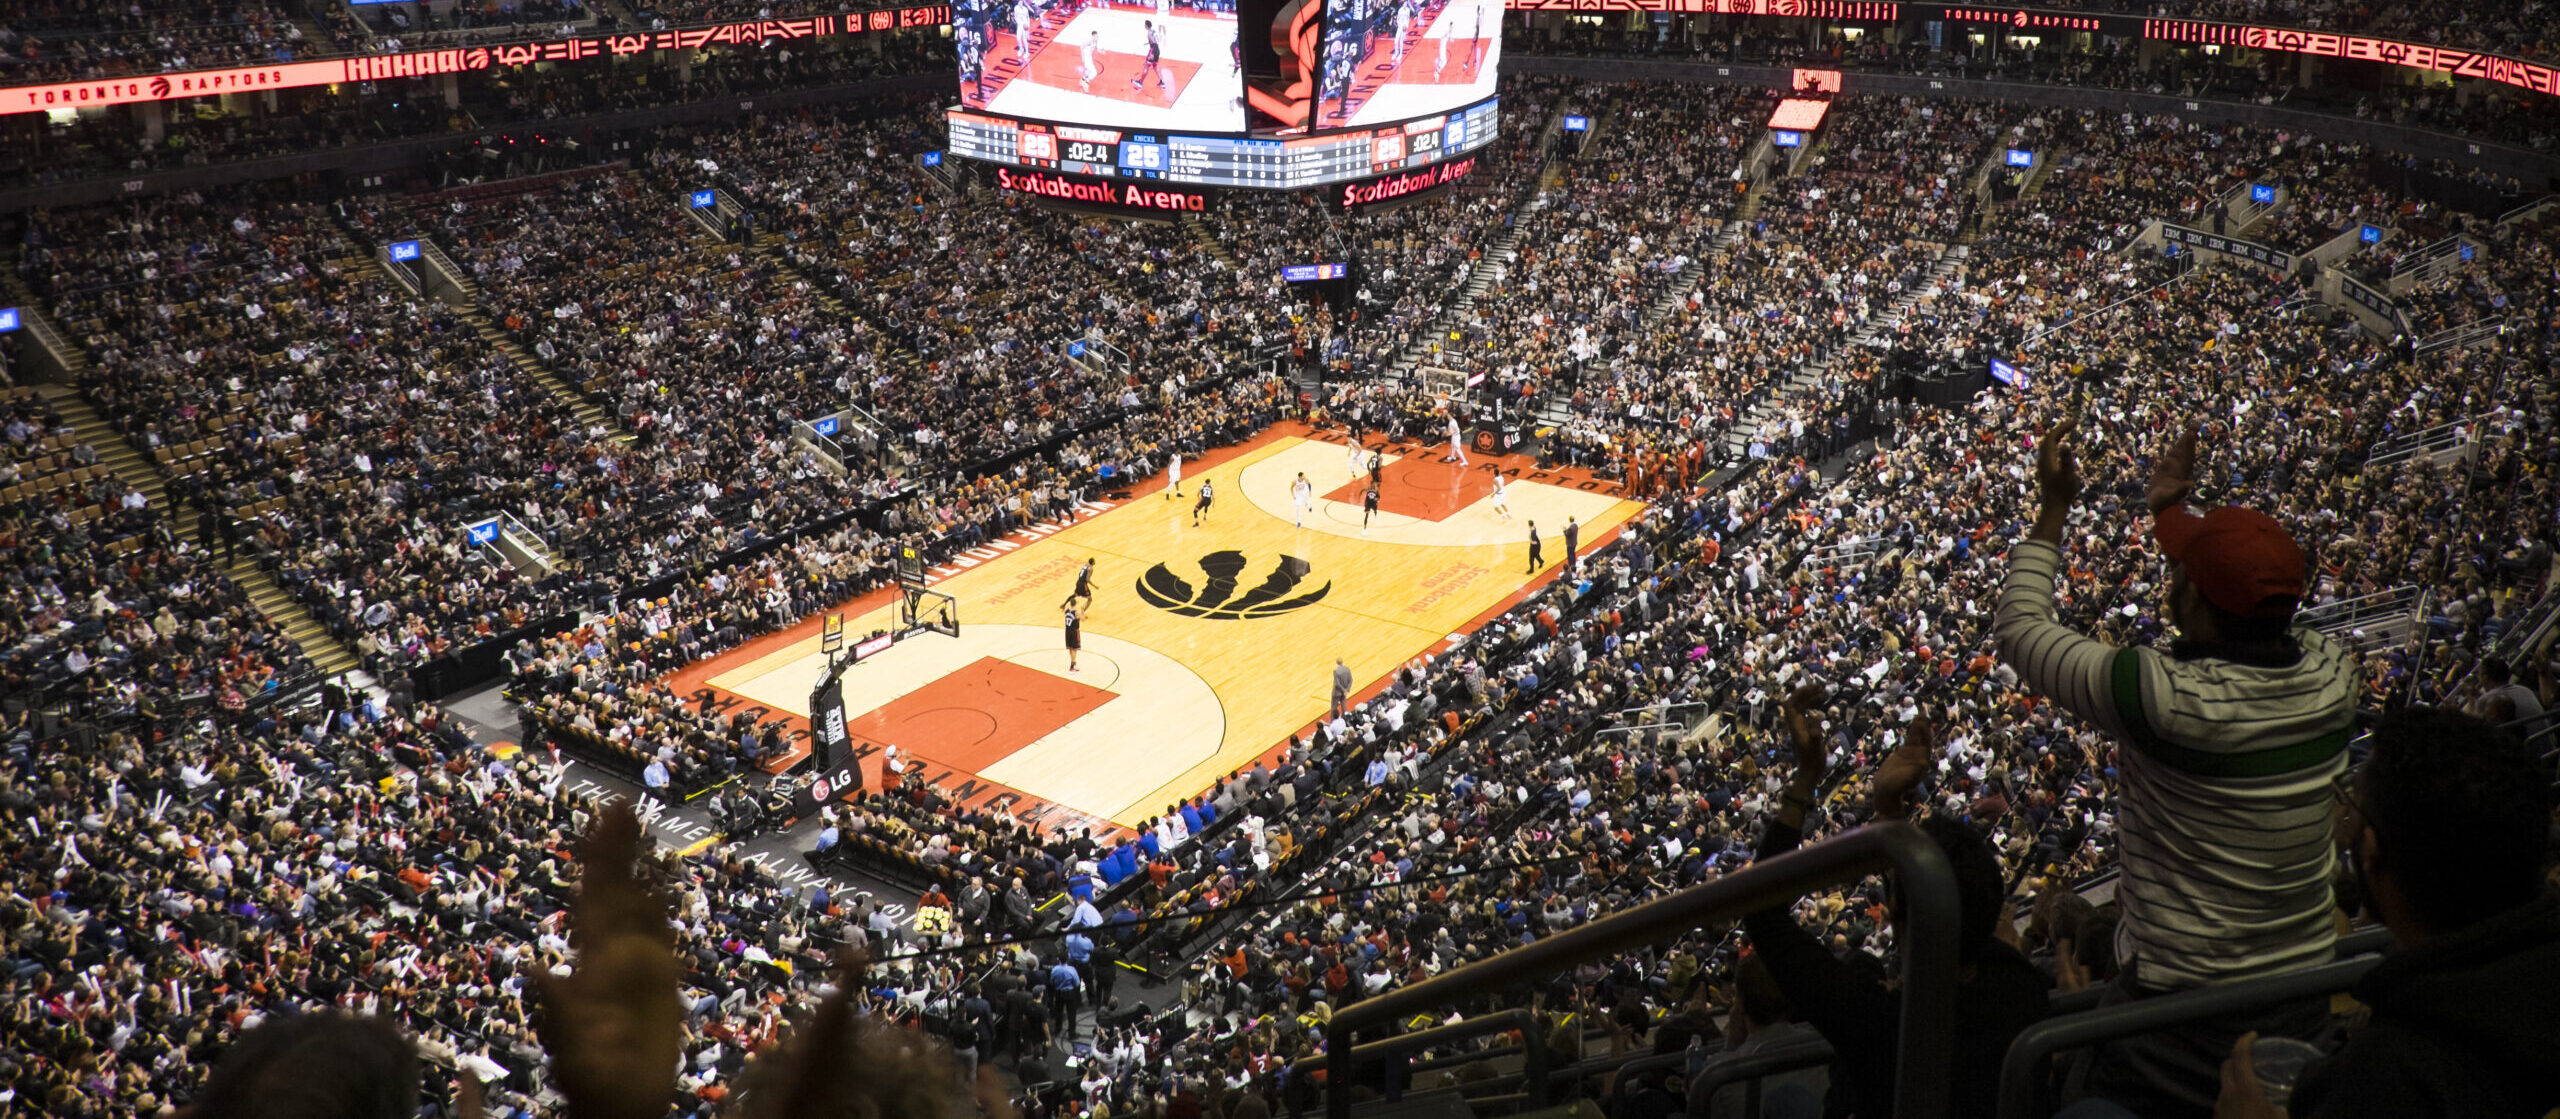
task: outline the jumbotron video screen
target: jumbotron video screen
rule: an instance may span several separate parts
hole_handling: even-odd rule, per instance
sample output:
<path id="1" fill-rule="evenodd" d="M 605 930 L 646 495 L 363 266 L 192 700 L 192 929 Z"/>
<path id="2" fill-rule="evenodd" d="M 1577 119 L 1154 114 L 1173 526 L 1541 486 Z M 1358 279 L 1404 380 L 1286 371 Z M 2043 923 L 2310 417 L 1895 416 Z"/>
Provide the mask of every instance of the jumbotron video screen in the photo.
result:
<path id="1" fill-rule="evenodd" d="M 953 9 L 962 106 L 1014 117 L 1164 131 L 1241 132 L 1246 125 L 1239 23 L 1233 2 L 1217 0 L 1149 0 L 1143 4 L 1106 0 L 964 0 Z"/>
<path id="2" fill-rule="evenodd" d="M 1318 130 L 1363 126 L 1439 113 L 1491 96 L 1495 91 L 1503 13 L 1501 0 L 1328 0 L 1322 66 L 1311 127 Z"/>

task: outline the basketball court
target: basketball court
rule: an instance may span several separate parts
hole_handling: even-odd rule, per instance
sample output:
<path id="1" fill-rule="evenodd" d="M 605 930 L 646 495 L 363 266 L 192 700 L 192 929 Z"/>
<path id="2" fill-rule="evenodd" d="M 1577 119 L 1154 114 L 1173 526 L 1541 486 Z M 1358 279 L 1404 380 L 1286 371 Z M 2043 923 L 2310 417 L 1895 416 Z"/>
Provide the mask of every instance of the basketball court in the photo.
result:
<path id="1" fill-rule="evenodd" d="M 1489 0 L 1441 0 L 1436 8 L 1426 2 L 1422 23 L 1407 29 L 1400 57 L 1392 34 L 1372 37 L 1352 66 L 1348 85 L 1322 99 L 1319 126 L 1328 128 L 1371 124 L 1431 114 L 1488 97 L 1495 93 L 1503 9 Z"/>
<path id="2" fill-rule="evenodd" d="M 1088 6 L 1054 5 L 1031 25 L 1027 43 L 1009 22 L 997 21 L 983 63 L 983 98 L 964 81 L 964 99 L 974 107 L 1039 119 L 1106 121 L 1133 128 L 1242 131 L 1241 80 L 1235 69 L 1236 20 L 1232 14 L 1212 15 L 1179 8 L 1169 15 L 1147 5 L 1097 3 Z M 1161 38 L 1160 61 L 1152 70 L 1145 63 L 1148 23 L 1155 23 Z M 1088 79 L 1084 66 L 1087 46 L 1091 45 L 1094 70 Z"/>
<path id="3" fill-rule="evenodd" d="M 927 574 L 930 588 L 957 601 L 958 637 L 919 633 L 854 665 L 841 678 L 849 730 L 869 788 L 880 788 L 886 745 L 910 761 L 906 780 L 934 783 L 961 805 L 999 810 L 1049 826 L 1131 826 L 1273 752 L 1327 715 L 1334 657 L 1344 657 L 1365 696 L 1414 657 L 1449 650 L 1465 633 L 1552 576 L 1563 563 L 1561 529 L 1574 516 L 1588 552 L 1643 507 L 1580 472 L 1543 472 L 1525 457 L 1477 457 L 1470 467 L 1440 462 L 1446 444 L 1386 446 L 1380 513 L 1363 531 L 1361 493 L 1342 435 L 1287 425 L 1186 466 L 1181 498 L 1165 497 L 1162 477 L 1148 479 L 1123 498 L 1093 503 L 1073 523 L 1038 526 L 962 555 Z M 827 670 L 816 619 L 677 672 L 667 682 L 683 694 L 786 713 L 804 730 L 811 689 Z M 1088 556 L 1097 565 L 1075 670 L 1064 647 L 1061 608 Z M 898 627 L 899 595 L 887 590 L 843 609 L 848 634 Z M 1527 523 L 1534 519 L 1547 543 L 1540 571 L 1527 570 Z M 1205 524 L 1191 523 L 1198 485 L 1207 479 L 1217 494 Z M 1316 498 L 1303 515 L 1291 502 L 1292 483 L 1303 471 Z M 1494 472 L 1507 476 L 1510 520 L 1491 509 Z"/>

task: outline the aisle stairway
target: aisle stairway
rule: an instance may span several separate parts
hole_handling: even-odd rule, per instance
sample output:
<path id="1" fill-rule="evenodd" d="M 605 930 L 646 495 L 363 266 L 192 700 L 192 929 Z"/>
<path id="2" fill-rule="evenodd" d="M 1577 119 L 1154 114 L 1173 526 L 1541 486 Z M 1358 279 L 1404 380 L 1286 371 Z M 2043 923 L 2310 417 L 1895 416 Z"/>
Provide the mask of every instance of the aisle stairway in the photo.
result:
<path id="1" fill-rule="evenodd" d="M 1969 229 L 1957 241 L 1944 247 L 1915 284 L 1899 295 L 1883 312 L 1871 318 L 1846 340 L 1846 347 L 1878 346 L 1896 329 L 1923 295 L 1941 288 L 1960 276 L 1970 255 L 1970 244 L 1978 235 Z M 1739 419 L 1725 434 L 1724 442 L 1729 457 L 1738 458 L 1746 452 L 1753 433 L 1779 412 L 1773 402 L 1763 401 Z M 1773 400 L 1792 396 L 1828 377 L 1832 354 L 1825 354 L 1796 368 L 1773 396 Z"/>
<path id="2" fill-rule="evenodd" d="M 1186 213 L 1178 219 L 1194 239 L 1210 257 L 1219 261 L 1232 272 L 1241 272 L 1241 262 L 1198 216 Z"/>
<path id="3" fill-rule="evenodd" d="M 2034 198 L 2041 193 L 2046 182 L 2051 176 L 2053 166 L 2070 155 L 2068 151 L 2048 151 L 2037 163 L 2020 186 L 2018 199 L 2022 201 Z"/>
<path id="4" fill-rule="evenodd" d="M 1499 270 L 1514 261 L 1523 226 L 1563 175 L 1562 160 L 1546 159 L 1534 185 L 1511 214 L 1502 232 L 1491 242 L 1471 268 L 1459 294 L 1442 308 L 1434 320 L 1435 329 L 1421 333 L 1420 340 L 1410 344 L 1391 361 L 1385 376 L 1397 379 L 1407 378 L 1429 353 L 1430 341 L 1446 334 L 1446 326 L 1463 316 L 1490 287 Z M 1545 134 L 1551 139 L 1567 108 L 1560 103 L 1551 115 Z M 1542 143 L 1537 150 L 1551 150 L 1551 145 Z"/>
<path id="5" fill-rule="evenodd" d="M 586 431 L 604 430 L 616 442 L 631 443 L 636 438 L 597 403 L 592 395 L 565 380 L 517 343 L 483 311 L 472 307 L 464 311 L 465 318 L 485 342 L 505 355 L 521 372 L 568 407 Z"/>
<path id="6" fill-rule="evenodd" d="M 1727 220 L 1680 272 L 1669 281 L 1662 292 L 1643 312 L 1640 321 L 1648 326 L 1669 314 L 1686 302 L 1687 297 L 1703 280 L 1709 261 L 1730 252 L 1746 236 L 1757 218 L 1771 181 L 1764 176 L 1744 194 L 1731 219 Z"/>
<path id="7" fill-rule="evenodd" d="M 1401 352 L 1390 368 L 1389 376 L 1400 379 L 1407 377 L 1430 355 L 1432 342 L 1446 333 L 1445 327 L 1469 311 L 1495 280 L 1496 271 L 1512 262 L 1521 235 L 1520 222 L 1526 211 L 1516 212 L 1512 223 L 1486 247 L 1484 254 L 1471 269 L 1459 295 L 1446 304 L 1434 321 L 1436 327 Z M 1554 174 L 1552 165 L 1541 179 L 1541 193 Z"/>
<path id="8" fill-rule="evenodd" d="M 750 256 L 769 266 L 798 278 L 806 283 L 809 291 L 821 305 L 848 320 L 863 322 L 871 328 L 870 333 L 885 342 L 887 359 L 898 369 L 900 375 L 922 379 L 927 374 L 926 363 L 913 347 L 901 340 L 902 332 L 890 329 L 888 324 L 853 304 L 847 303 L 825 278 L 801 267 L 777 248 L 778 239 L 766 239 L 748 252 Z"/>
<path id="9" fill-rule="evenodd" d="M 75 429 L 80 439 L 98 452 L 100 463 L 144 496 L 151 507 L 162 511 L 181 540 L 199 542 L 196 511 L 170 504 L 165 476 L 137 446 L 128 441 L 68 385 L 43 385 L 38 390 Z M 244 551 L 226 567 L 226 573 L 261 613 L 293 639 L 324 676 L 334 676 L 357 669 L 361 663 L 354 651 L 334 638 L 318 620 L 291 597 Z"/>

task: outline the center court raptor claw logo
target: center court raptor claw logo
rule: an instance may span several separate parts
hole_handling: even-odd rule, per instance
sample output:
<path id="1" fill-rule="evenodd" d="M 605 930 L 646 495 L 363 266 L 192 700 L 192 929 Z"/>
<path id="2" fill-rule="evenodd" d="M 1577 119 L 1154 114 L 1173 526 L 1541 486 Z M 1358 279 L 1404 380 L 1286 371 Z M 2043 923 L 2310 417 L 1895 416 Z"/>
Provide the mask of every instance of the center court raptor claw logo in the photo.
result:
<path id="1" fill-rule="evenodd" d="M 1141 599 L 1156 607 L 1186 617 L 1233 620 L 1274 617 L 1308 606 L 1324 598 L 1331 589 L 1331 581 L 1304 593 L 1298 593 L 1312 567 L 1302 558 L 1284 555 L 1261 584 L 1239 595 L 1236 590 L 1249 561 L 1241 551 L 1223 550 L 1201 557 L 1197 565 L 1207 580 L 1197 589 L 1164 563 L 1155 564 L 1134 586 Z"/>

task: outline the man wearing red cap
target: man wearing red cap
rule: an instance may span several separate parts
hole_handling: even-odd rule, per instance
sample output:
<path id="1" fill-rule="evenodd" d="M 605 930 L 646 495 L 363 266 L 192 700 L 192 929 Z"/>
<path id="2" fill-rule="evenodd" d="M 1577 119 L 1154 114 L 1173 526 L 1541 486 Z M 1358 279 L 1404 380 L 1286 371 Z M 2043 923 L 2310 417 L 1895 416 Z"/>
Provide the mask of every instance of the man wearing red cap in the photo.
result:
<path id="1" fill-rule="evenodd" d="M 2040 509 L 2030 537 L 2015 548 L 1994 621 L 2000 654 L 2030 686 L 2094 725 L 2117 743 L 2122 912 L 2115 949 L 2123 968 L 2110 1002 L 2323 963 L 2332 957 L 2333 780 L 2344 771 L 2357 682 L 2345 651 L 2316 632 L 2291 625 L 2305 587 L 2305 558 L 2290 533 L 2263 512 L 2234 507 L 2190 511 L 2196 433 L 2191 429 L 2155 464 L 2147 495 L 2159 549 L 2171 563 L 2166 607 L 2180 637 L 2166 649 L 2119 648 L 2081 635 L 2056 621 L 2053 601 L 2062 535 L 2081 482 L 2069 441 L 2077 422 L 2065 421 L 2046 434 L 2036 462 Z M 2207 1115 L 2218 1087 L 2217 1063 L 2243 1031 L 2308 1037 L 2325 1024 L 2325 1002 L 2130 1039 L 2099 1050 L 2088 1089 L 2150 1115 Z"/>

